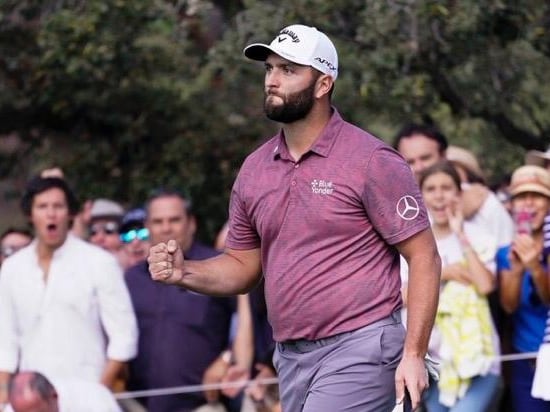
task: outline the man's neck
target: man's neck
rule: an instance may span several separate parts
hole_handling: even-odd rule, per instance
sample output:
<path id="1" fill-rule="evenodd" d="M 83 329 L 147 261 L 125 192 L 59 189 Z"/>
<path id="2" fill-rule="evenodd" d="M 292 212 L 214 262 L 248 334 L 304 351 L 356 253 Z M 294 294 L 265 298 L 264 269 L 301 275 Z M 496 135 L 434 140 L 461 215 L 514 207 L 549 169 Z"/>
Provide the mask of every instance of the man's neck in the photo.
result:
<path id="1" fill-rule="evenodd" d="M 64 242 L 62 244 L 55 246 L 48 245 L 44 243 L 39 240 L 37 243 L 37 247 L 38 263 L 43 272 L 43 276 L 44 282 L 47 282 L 51 263 L 53 256 L 55 252 Z"/>
<path id="2" fill-rule="evenodd" d="M 297 161 L 310 149 L 324 129 L 331 117 L 331 110 L 330 106 L 319 105 L 315 105 L 306 118 L 295 122 L 283 125 L 283 129 L 286 143 L 289 151 L 293 159 Z"/>

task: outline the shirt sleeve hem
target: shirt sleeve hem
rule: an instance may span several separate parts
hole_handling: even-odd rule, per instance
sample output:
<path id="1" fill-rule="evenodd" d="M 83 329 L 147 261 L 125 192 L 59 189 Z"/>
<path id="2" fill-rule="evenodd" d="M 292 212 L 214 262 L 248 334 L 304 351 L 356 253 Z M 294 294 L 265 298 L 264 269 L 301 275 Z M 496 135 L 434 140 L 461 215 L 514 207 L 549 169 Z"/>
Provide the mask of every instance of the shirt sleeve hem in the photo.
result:
<path id="1" fill-rule="evenodd" d="M 428 220 L 421 222 L 411 227 L 408 227 L 406 231 L 397 234 L 385 239 L 388 244 L 394 245 L 410 238 L 424 230 L 430 228 L 430 224 Z"/>

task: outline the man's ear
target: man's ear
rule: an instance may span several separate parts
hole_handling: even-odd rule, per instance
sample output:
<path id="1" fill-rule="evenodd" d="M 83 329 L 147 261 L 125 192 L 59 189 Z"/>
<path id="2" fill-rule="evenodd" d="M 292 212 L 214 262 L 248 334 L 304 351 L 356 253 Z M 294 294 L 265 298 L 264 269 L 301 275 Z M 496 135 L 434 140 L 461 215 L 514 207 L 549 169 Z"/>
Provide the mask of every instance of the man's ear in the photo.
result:
<path id="1" fill-rule="evenodd" d="M 332 88 L 334 83 L 334 79 L 331 76 L 327 75 L 321 75 L 317 80 L 315 96 L 316 98 L 320 98 L 329 93 Z"/>

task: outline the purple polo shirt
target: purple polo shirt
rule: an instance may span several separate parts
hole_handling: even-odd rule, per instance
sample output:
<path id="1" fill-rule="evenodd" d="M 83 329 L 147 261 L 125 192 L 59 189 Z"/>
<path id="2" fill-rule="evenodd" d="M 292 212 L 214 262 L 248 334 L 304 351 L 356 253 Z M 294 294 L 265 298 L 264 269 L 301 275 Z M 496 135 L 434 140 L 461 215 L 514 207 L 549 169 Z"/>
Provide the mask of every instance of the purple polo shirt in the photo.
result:
<path id="1" fill-rule="evenodd" d="M 342 119 L 334 108 L 332 117 L 310 150 L 296 163 L 289 154 L 282 131 L 247 157 L 233 186 L 230 205 L 230 229 L 226 244 L 229 248 L 241 250 L 261 248 L 261 254 L 269 319 L 277 341 L 302 338 L 317 339 L 356 329 L 386 317 L 401 307 L 399 265 L 399 255 L 394 245 L 429 227 L 429 223 L 421 195 L 410 168 L 399 154 L 385 143 Z"/>

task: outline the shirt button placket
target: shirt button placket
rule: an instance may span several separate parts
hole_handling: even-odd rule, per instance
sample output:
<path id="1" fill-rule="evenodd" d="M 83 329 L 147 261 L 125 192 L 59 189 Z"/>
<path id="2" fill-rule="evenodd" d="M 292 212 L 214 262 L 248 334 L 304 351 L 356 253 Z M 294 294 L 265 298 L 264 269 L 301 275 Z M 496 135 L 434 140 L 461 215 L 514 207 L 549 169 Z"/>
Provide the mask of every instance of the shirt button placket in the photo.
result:
<path id="1" fill-rule="evenodd" d="M 300 165 L 299 163 L 295 163 L 294 167 L 295 171 L 293 175 L 292 181 L 291 182 L 291 186 L 295 187 L 297 183 L 296 180 L 296 169 L 298 169 Z"/>

